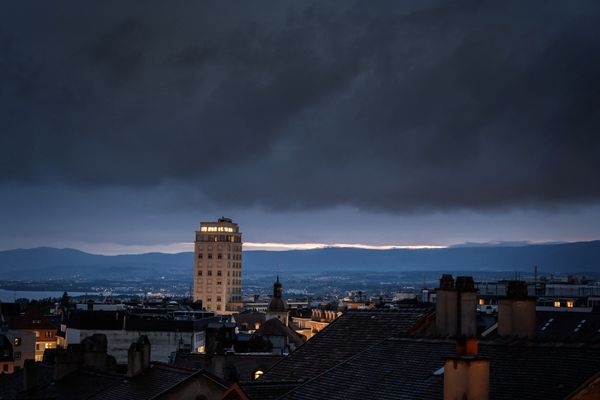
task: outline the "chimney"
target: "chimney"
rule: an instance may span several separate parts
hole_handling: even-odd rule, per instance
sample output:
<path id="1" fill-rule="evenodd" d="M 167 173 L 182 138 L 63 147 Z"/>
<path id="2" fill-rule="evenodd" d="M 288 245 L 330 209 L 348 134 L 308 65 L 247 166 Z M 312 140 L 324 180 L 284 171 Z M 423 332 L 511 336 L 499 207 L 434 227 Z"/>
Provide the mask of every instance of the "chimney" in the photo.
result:
<path id="1" fill-rule="evenodd" d="M 150 364 L 150 343 L 146 335 L 141 335 L 136 342 L 131 344 L 128 350 L 128 365 L 127 376 L 131 378 L 139 375 L 149 368 Z"/>
<path id="2" fill-rule="evenodd" d="M 23 375 L 24 381 L 24 391 L 28 391 L 33 389 L 38 383 L 38 378 L 37 373 L 36 364 L 34 360 L 28 359 L 30 360 L 25 360 L 24 365 L 24 371 Z"/>
<path id="3" fill-rule="evenodd" d="M 534 338 L 535 334 L 535 329 L 536 309 L 535 298 L 529 296 L 526 281 L 508 281 L 507 284 L 506 296 L 498 300 L 498 334 L 501 336 L 506 336 L 524 338 Z"/>
<path id="4" fill-rule="evenodd" d="M 473 278 L 469 276 L 459 276 L 456 280 L 456 290 L 458 291 L 459 295 L 457 311 L 457 323 L 458 329 L 456 333 L 458 335 L 471 336 L 476 336 L 477 334 L 476 312 L 477 306 L 477 289 L 476 291 Z"/>
<path id="5" fill-rule="evenodd" d="M 455 335 L 457 329 L 456 326 L 457 319 L 456 318 L 458 295 L 454 287 L 454 278 L 449 274 L 445 274 L 441 277 L 439 287 L 436 292 L 436 330 L 440 335 L 447 336 Z"/>
<path id="6" fill-rule="evenodd" d="M 464 276 L 458 276 L 455 282 L 451 274 L 443 274 L 440 280 L 440 286 L 436 292 L 436 330 L 439 335 L 446 336 L 453 336 L 457 335 L 474 336 L 477 334 L 476 316 L 476 295 L 477 291 L 472 277 Z"/>
<path id="7" fill-rule="evenodd" d="M 489 400 L 489 359 L 478 355 L 478 346 L 476 337 L 467 339 L 462 335 L 457 341 L 456 355 L 445 358 L 444 371 L 444 400 Z"/>

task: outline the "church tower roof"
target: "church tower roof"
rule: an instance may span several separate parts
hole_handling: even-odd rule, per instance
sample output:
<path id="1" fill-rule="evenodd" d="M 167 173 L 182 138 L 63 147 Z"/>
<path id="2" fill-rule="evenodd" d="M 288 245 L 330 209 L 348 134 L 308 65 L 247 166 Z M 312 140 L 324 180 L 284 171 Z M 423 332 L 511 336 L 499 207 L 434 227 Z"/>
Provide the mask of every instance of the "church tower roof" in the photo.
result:
<path id="1" fill-rule="evenodd" d="M 273 286 L 273 297 L 270 302 L 268 307 L 268 311 L 274 312 L 279 311 L 287 311 L 287 306 L 285 302 L 282 298 L 282 285 L 280 282 L 278 274 L 277 279 Z"/>

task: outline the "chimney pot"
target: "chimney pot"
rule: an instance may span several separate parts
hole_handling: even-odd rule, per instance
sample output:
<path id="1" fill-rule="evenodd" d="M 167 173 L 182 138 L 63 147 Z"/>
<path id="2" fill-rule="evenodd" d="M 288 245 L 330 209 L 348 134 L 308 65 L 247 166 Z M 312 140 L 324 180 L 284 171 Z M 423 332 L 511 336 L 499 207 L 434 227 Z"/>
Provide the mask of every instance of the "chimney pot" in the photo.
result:
<path id="1" fill-rule="evenodd" d="M 466 292 L 470 292 L 475 291 L 475 286 L 473 278 L 470 276 L 458 276 L 456 280 L 456 289 L 460 291 Z"/>
<path id="2" fill-rule="evenodd" d="M 527 282 L 523 281 L 513 280 L 507 282 L 506 297 L 511 298 L 528 298 L 528 289 Z"/>
<path id="3" fill-rule="evenodd" d="M 440 279 L 440 284 L 439 288 L 442 289 L 446 290 L 450 289 L 454 289 L 454 279 L 452 275 L 450 274 L 443 274 L 441 278 Z"/>

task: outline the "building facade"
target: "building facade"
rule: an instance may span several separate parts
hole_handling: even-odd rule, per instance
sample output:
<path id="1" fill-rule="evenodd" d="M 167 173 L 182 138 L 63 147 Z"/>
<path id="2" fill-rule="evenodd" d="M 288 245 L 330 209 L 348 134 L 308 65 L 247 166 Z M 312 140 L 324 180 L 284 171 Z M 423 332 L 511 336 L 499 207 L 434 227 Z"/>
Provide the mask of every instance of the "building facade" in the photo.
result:
<path id="1" fill-rule="evenodd" d="M 242 235 L 237 224 L 233 223 L 231 219 L 224 217 L 215 222 L 201 222 L 199 231 L 196 231 L 194 266 L 194 300 L 201 300 L 204 308 L 207 310 L 223 314 L 238 312 L 242 309 Z"/>

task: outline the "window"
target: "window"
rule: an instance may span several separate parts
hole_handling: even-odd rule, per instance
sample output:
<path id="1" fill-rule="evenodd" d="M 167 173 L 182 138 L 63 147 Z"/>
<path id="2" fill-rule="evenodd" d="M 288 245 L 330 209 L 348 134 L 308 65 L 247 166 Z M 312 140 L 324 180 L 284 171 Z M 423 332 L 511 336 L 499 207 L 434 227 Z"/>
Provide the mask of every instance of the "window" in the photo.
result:
<path id="1" fill-rule="evenodd" d="M 217 276 L 222 276 L 222 272 L 220 270 L 218 271 L 217 272 Z"/>
<path id="2" fill-rule="evenodd" d="M 222 259 L 223 257 L 222 258 L 222 253 L 218 253 L 217 256 L 218 259 Z"/>
<path id="3" fill-rule="evenodd" d="M 40 332 L 39 331 L 35 331 L 35 335 L 37 339 L 38 338 L 40 337 Z"/>
<path id="4" fill-rule="evenodd" d="M 479 301 L 479 305 L 483 305 L 485 304 L 485 300 L 482 298 L 480 298 Z"/>
<path id="5" fill-rule="evenodd" d="M 202 272 L 200 269 L 198 272 L 198 276 L 202 276 Z"/>
<path id="6" fill-rule="evenodd" d="M 208 276 L 212 276 L 212 271 L 209 271 L 207 272 Z"/>
<path id="7" fill-rule="evenodd" d="M 45 337 L 48 338 L 52 338 L 53 336 L 53 332 L 51 331 L 46 331 L 45 333 Z"/>
<path id="8" fill-rule="evenodd" d="M 221 310 L 221 305 L 217 305 L 217 310 Z"/>
<path id="9" fill-rule="evenodd" d="M 207 302 L 211 302 L 212 300 L 212 298 L 211 297 L 207 297 Z"/>
<path id="10" fill-rule="evenodd" d="M 574 302 L 571 300 L 566 302 L 566 306 L 569 308 L 573 308 L 574 306 Z"/>
<path id="11" fill-rule="evenodd" d="M 21 346 L 22 342 L 22 338 L 17 336 L 18 337 L 14 337 L 13 343 L 14 341 L 14 346 L 17 347 Z"/>
<path id="12" fill-rule="evenodd" d="M 561 305 L 560 301 L 554 301 L 554 307 L 559 308 Z"/>
<path id="13" fill-rule="evenodd" d="M 264 373 L 262 370 L 256 370 L 253 374 L 253 379 L 256 380 L 260 378 Z"/>
<path id="14" fill-rule="evenodd" d="M 21 352 L 14 352 L 14 360 L 17 361 L 21 360 Z"/>
<path id="15" fill-rule="evenodd" d="M 217 302 L 221 302 L 222 300 L 221 296 L 217 296 Z"/>
<path id="16" fill-rule="evenodd" d="M 198 258 L 201 259 L 203 258 L 203 253 L 201 252 L 198 253 Z"/>
<path id="17" fill-rule="evenodd" d="M 212 259 L 213 258 L 212 255 L 213 257 L 212 253 L 209 253 L 208 255 L 208 259 Z"/>

